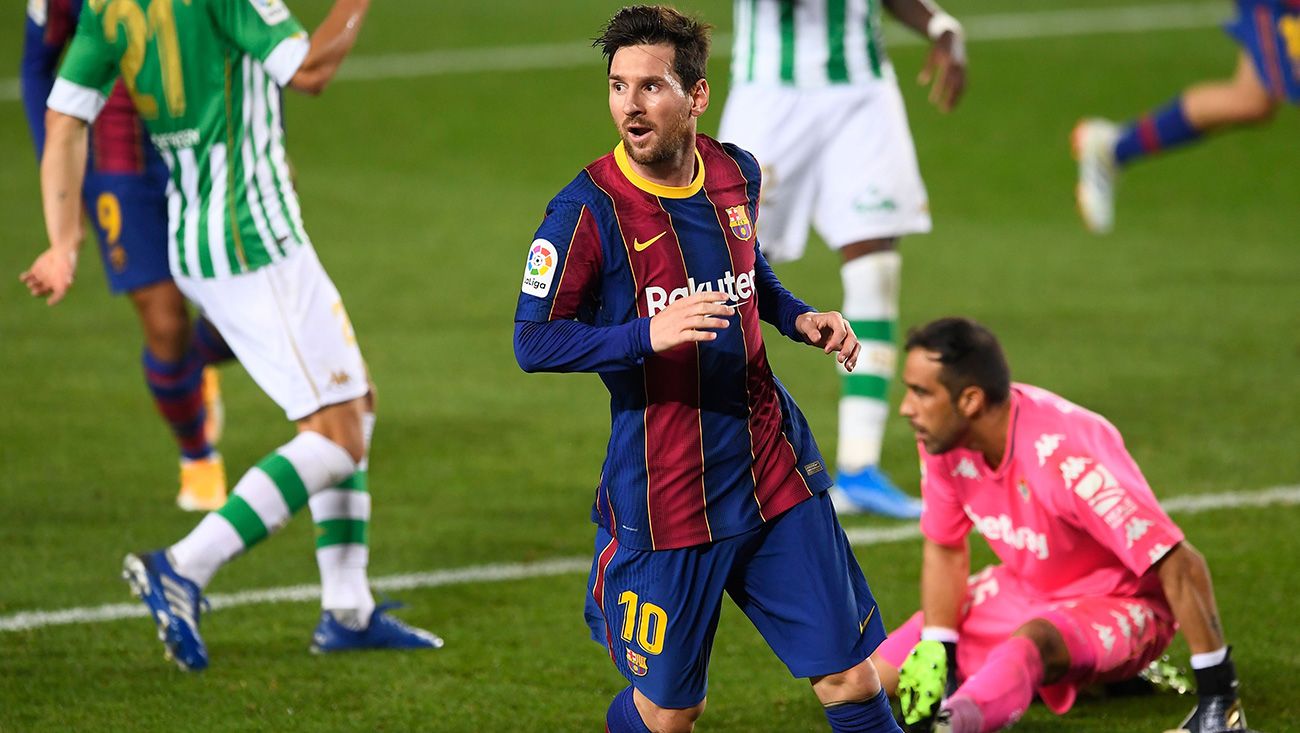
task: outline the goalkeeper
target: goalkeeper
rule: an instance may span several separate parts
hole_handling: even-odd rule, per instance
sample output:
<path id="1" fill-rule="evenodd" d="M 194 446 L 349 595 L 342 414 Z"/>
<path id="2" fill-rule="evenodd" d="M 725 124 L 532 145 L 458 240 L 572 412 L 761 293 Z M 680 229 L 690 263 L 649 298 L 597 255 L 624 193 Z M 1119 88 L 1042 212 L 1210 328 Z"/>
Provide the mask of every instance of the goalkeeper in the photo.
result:
<path id="1" fill-rule="evenodd" d="M 872 657 L 887 693 L 898 695 L 907 731 L 974 733 L 999 730 L 1017 721 L 1037 693 L 1053 713 L 1066 713 L 1082 686 L 1132 678 L 1163 652 L 1178 628 L 1189 643 L 1200 700 L 1180 730 L 1201 733 L 1246 730 L 1233 663 L 1220 624 L 1208 566 L 1160 506 L 1115 427 L 1100 416 L 1043 389 L 1011 382 L 1006 359 L 993 333 L 970 320 L 947 317 L 910 332 L 903 376 L 907 391 L 900 410 L 916 434 L 922 461 L 922 531 L 925 537 L 921 583 L 921 610 L 888 637 Z M 1003 562 L 969 577 L 969 532 L 975 528 Z"/>

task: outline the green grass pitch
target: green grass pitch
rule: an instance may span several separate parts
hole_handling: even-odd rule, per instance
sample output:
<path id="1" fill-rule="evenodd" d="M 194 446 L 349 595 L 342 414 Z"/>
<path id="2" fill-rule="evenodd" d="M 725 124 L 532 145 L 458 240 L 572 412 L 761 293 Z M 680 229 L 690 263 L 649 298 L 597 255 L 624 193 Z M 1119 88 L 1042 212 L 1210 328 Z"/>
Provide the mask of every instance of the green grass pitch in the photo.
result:
<path id="1" fill-rule="evenodd" d="M 903 324 L 957 312 L 980 318 L 1002 335 L 1017 379 L 1046 386 L 1113 419 L 1161 496 L 1255 489 L 1300 483 L 1300 156 L 1295 109 L 1283 109 L 1272 124 L 1132 169 L 1122 182 L 1117 233 L 1101 240 L 1084 234 L 1073 209 L 1068 130 L 1086 113 L 1125 117 L 1165 101 L 1189 82 L 1229 73 L 1236 49 L 1219 30 L 1206 27 L 972 42 L 969 96 L 955 115 L 938 115 L 911 80 L 924 58 L 920 45 L 893 48 L 934 213 L 935 231 L 904 243 Z M 595 376 L 523 375 L 513 363 L 510 327 L 524 253 L 549 198 L 616 140 L 605 106 L 602 60 L 592 50 L 587 63 L 338 82 L 320 99 L 288 97 L 288 133 L 309 232 L 346 300 L 380 390 L 380 417 L 373 460 L 373 576 L 589 555 L 588 508 L 609 428 L 605 394 Z M 249 605 L 217 611 L 204 620 L 213 668 L 188 676 L 163 663 L 150 623 L 140 618 L 0 632 L 0 731 L 180 730 L 599 731 L 608 699 L 625 684 L 587 634 L 580 614 L 585 574 L 564 575 L 403 591 L 404 618 L 446 636 L 447 648 L 435 653 L 311 657 L 306 648 L 318 611 L 314 602 Z M 0 616 L 130 601 L 116 574 L 123 552 L 171 543 L 197 519 L 174 510 L 175 451 L 141 384 L 138 330 L 127 302 L 109 297 L 91 244 L 69 300 L 52 310 L 30 299 L 15 278 L 44 245 L 35 167 L 18 102 L 0 100 L 0 221 L 6 222 L 0 274 Z M 1279 505 L 1176 517 L 1210 562 L 1253 725 L 1267 731 L 1293 730 L 1300 713 L 1300 632 L 1293 618 L 1300 507 Z M 353 60 L 442 49 L 577 43 L 597 31 L 615 3 L 571 0 L 559 3 L 376 3 Z M 713 656 L 709 707 L 699 731 L 823 731 L 826 723 L 805 682 L 791 679 L 741 614 L 727 604 Z M 291 433 L 280 412 L 236 367 L 225 369 L 228 429 L 222 449 L 233 478 Z M 303 518 L 220 573 L 213 593 L 316 582 L 310 522 Z M 1161 731 L 1177 722 L 1190 700 L 1084 700 L 1064 719 L 1033 707 L 1017 731 Z M 833 450 L 837 381 L 828 358 L 769 336 L 769 354 L 829 452 Z M 913 541 L 858 548 L 888 623 L 898 623 L 918 605 L 919 544 Z M 839 307 L 835 257 L 814 243 L 806 259 L 778 270 L 792 290 L 825 309 Z M 947 0 L 958 17 L 1124 4 L 1116 0 Z M 917 462 L 905 424 L 894 420 L 887 435 L 885 468 L 915 491 Z M 715 97 L 701 129 L 715 132 L 726 88 L 726 46 L 711 65 Z M 12 78 L 21 41 L 17 3 L 0 35 Z M 727 0 L 682 1 L 728 31 Z M 293 6 L 310 26 L 324 16 L 327 0 L 301 0 Z"/>

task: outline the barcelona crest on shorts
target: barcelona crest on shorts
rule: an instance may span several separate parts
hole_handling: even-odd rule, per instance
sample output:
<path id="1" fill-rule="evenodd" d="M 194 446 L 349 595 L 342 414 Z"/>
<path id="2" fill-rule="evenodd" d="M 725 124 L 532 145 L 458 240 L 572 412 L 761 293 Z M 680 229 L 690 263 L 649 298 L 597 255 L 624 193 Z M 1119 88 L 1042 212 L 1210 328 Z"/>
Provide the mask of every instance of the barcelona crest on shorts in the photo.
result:
<path id="1" fill-rule="evenodd" d="M 630 671 L 637 676 L 646 676 L 648 669 L 646 657 L 630 649 L 626 650 L 626 658 Z"/>
<path id="2" fill-rule="evenodd" d="M 747 213 L 747 209 L 745 205 L 737 205 L 726 209 L 731 230 L 735 236 L 741 240 L 749 240 L 753 235 L 753 229 Z"/>

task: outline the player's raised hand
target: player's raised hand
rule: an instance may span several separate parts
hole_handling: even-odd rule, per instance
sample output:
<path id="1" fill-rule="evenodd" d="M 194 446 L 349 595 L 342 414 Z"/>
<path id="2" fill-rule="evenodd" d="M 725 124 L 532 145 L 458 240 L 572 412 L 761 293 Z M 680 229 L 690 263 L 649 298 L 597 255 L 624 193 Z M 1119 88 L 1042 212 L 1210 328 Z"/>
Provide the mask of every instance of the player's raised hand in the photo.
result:
<path id="1" fill-rule="evenodd" d="M 736 308 L 725 304 L 731 297 L 726 292 L 702 291 L 673 302 L 650 319 L 650 334 L 651 344 L 655 352 L 664 352 L 685 343 L 716 340 L 718 330 L 727 328 L 730 322 L 724 319 L 735 314 Z"/>
<path id="2" fill-rule="evenodd" d="M 934 41 L 923 68 L 918 77 L 918 83 L 924 86 L 932 84 L 928 100 L 944 112 L 950 112 L 960 100 L 965 88 L 967 63 L 964 39 L 959 31 L 950 30 L 945 32 Z"/>
<path id="3" fill-rule="evenodd" d="M 850 372 L 855 368 L 860 351 L 861 346 L 849 323 L 838 311 L 804 313 L 795 320 L 796 328 L 811 345 L 822 348 L 825 353 L 837 352 L 837 361 L 844 365 L 845 369 Z"/>
<path id="4" fill-rule="evenodd" d="M 77 254 L 75 250 L 62 250 L 50 248 L 39 255 L 30 268 L 20 275 L 20 280 L 34 297 L 46 297 L 48 305 L 54 305 L 63 299 L 73 282 L 77 261 Z"/>

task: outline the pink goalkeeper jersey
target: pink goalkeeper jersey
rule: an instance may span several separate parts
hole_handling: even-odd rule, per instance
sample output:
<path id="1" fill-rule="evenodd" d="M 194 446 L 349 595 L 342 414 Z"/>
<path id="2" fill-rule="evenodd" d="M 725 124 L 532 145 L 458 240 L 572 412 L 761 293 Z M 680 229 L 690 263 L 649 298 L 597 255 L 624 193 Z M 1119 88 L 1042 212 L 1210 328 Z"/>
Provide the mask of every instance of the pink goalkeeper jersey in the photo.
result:
<path id="1" fill-rule="evenodd" d="M 990 470 L 980 452 L 959 448 L 940 455 L 928 455 L 921 445 L 923 510 L 920 525 L 926 537 L 943 545 L 958 545 L 973 527 L 984 536 L 995 553 L 1024 583 L 1024 589 L 1048 601 L 1088 596 L 1161 596 L 1158 576 L 1145 572 L 1183 538 L 1183 533 L 1163 511 L 1115 427 L 1101 416 L 1040 388 L 1013 383 L 1006 451 L 1001 466 Z"/>

